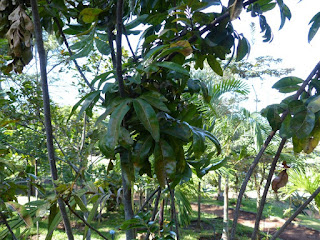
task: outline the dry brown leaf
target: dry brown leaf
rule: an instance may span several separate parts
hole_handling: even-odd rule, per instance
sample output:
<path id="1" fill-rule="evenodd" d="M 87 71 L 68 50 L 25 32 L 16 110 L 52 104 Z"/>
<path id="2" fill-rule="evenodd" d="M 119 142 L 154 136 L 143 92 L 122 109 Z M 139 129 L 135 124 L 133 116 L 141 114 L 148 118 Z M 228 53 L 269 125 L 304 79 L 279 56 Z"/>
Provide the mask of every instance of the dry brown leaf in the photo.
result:
<path id="1" fill-rule="evenodd" d="M 273 179 L 272 184 L 272 189 L 277 193 L 279 188 L 283 187 L 287 184 L 288 180 L 288 175 L 286 171 L 286 169 L 282 171 L 281 171 L 278 176 Z"/>

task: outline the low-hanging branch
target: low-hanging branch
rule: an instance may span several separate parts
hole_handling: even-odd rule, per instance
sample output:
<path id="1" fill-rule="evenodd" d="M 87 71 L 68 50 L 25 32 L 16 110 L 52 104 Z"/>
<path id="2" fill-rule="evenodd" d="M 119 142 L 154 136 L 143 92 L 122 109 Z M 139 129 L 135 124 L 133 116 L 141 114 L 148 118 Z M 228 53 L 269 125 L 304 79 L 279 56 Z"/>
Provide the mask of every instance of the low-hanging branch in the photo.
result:
<path id="1" fill-rule="evenodd" d="M 104 239 L 108 240 L 108 238 L 103 235 L 100 231 L 95 228 L 90 224 L 82 217 L 74 210 L 73 211 L 72 205 L 71 207 L 68 201 L 65 201 L 65 202 L 68 207 L 70 211 L 71 212 L 78 218 L 87 226 L 92 230 L 96 232 L 96 233 Z"/>
<path id="2" fill-rule="evenodd" d="M 230 234 L 231 239 L 234 239 L 236 231 L 238 218 L 239 218 L 240 207 L 245 190 L 251 176 L 255 168 L 259 162 L 264 152 L 270 143 L 278 129 L 276 130 L 271 132 L 264 143 L 259 152 L 252 163 L 247 173 L 243 182 L 239 193 L 237 202 L 236 207 L 234 213 L 234 218 L 232 227 L 231 236 Z M 294 96 L 293 99 L 298 99 L 301 94 L 312 79 L 318 72 L 320 69 L 320 62 L 318 62 L 314 69 L 312 71 L 303 83 L 299 89 Z M 284 118 L 288 115 L 288 110 L 282 114 L 281 118 L 281 122 L 283 122 Z"/>
<path id="3" fill-rule="evenodd" d="M 262 214 L 266 200 L 267 195 L 269 188 L 271 184 L 272 177 L 274 173 L 275 169 L 281 153 L 284 147 L 287 140 L 286 138 L 283 138 L 279 146 L 276 154 L 271 165 L 271 166 L 267 180 L 262 197 L 260 203 L 259 209 L 256 216 L 255 226 L 252 235 L 252 240 L 256 240 L 256 236 L 259 230 L 259 226 L 262 215 Z"/>

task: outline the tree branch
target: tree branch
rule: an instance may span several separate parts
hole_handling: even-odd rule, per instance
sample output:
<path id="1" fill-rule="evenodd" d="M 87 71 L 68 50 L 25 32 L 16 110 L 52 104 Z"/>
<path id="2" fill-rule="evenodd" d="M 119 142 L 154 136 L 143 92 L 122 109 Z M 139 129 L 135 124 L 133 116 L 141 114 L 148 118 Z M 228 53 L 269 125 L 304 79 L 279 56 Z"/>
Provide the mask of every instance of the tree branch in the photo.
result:
<path id="1" fill-rule="evenodd" d="M 156 198 L 154 207 L 152 216 L 150 220 L 150 221 L 154 221 L 157 213 L 158 212 L 158 208 L 159 202 L 161 195 L 161 187 L 159 187 L 159 189 L 158 194 Z M 146 236 L 145 240 L 149 240 L 150 232 L 150 230 L 148 230 L 148 232 Z"/>
<path id="2" fill-rule="evenodd" d="M 43 42 L 41 25 L 37 2 L 36 0 L 31 0 L 30 3 L 31 3 L 33 19 L 35 31 L 36 41 L 40 63 L 41 85 L 42 85 L 43 99 L 44 112 L 45 122 L 45 126 L 47 142 L 48 157 L 50 165 L 51 173 L 53 181 L 58 179 L 53 142 L 52 126 L 51 119 L 50 104 L 50 100 L 48 88 L 47 74 L 46 67 L 47 64 L 46 59 L 46 55 Z M 63 220 L 67 235 L 69 240 L 73 240 L 74 238 L 72 233 L 72 229 L 70 223 L 65 207 L 64 203 L 60 197 L 58 197 L 58 202 L 60 210 Z"/>
<path id="3" fill-rule="evenodd" d="M 14 240 L 18 240 L 12 230 L 6 219 L 6 216 L 1 212 L 3 211 L 0 211 L 0 215 L 9 231 L 12 236 L 12 239 Z"/>
<path id="4" fill-rule="evenodd" d="M 152 198 L 161 188 L 159 186 L 148 198 L 141 207 L 138 212 L 141 212 L 148 203 Z"/>
<path id="5" fill-rule="evenodd" d="M 284 224 L 272 237 L 271 240 L 275 240 L 284 230 L 294 219 L 298 214 L 300 214 L 305 207 L 320 193 L 320 187 L 318 187 L 318 189 L 302 204 L 295 212 Z"/>
<path id="6" fill-rule="evenodd" d="M 264 143 L 257 156 L 256 156 L 249 169 L 244 180 L 239 193 L 237 202 L 236 207 L 234 213 L 234 218 L 233 222 L 231 235 L 231 239 L 234 239 L 236 231 L 238 218 L 239 216 L 241 202 L 247 185 L 250 178 L 252 174 L 254 169 L 260 160 L 262 156 L 268 145 L 269 145 L 277 130 L 276 131 L 272 131 Z M 314 75 L 316 75 L 320 68 L 320 63 L 319 61 L 315 67 L 301 86 L 294 96 L 294 99 L 298 99 L 298 98 L 304 90 L 305 88 L 312 79 Z M 281 122 L 283 122 L 284 118 L 288 115 L 288 110 L 282 114 L 281 118 Z"/>
<path id="7" fill-rule="evenodd" d="M 252 240 L 256 240 L 256 236 L 259 231 L 259 226 L 262 214 L 266 200 L 267 194 L 271 183 L 272 177 L 274 173 L 276 166 L 277 163 L 281 153 L 285 145 L 287 139 L 285 138 L 283 138 L 279 146 L 276 154 L 271 165 L 271 166 L 267 180 L 264 190 L 263 195 L 261 199 L 259 209 L 256 216 L 255 226 L 252 235 Z"/>
<path id="8" fill-rule="evenodd" d="M 130 50 L 132 54 L 134 60 L 136 60 L 136 57 L 131 45 L 131 44 L 129 40 L 125 26 L 123 26 L 123 31 L 125 36 Z"/>
<path id="9" fill-rule="evenodd" d="M 68 202 L 69 201 L 65 201 L 66 204 L 71 212 L 78 218 L 87 226 L 94 231 L 100 236 L 104 239 L 108 240 L 108 238 L 104 236 L 101 232 L 91 225 L 83 218 L 75 211 L 73 209 Z"/>
<path id="10" fill-rule="evenodd" d="M 171 206 L 172 210 L 171 208 L 172 213 L 175 223 L 176 234 L 177 240 L 179 240 L 180 239 L 179 234 L 179 223 L 177 219 L 177 215 L 175 207 L 175 201 L 174 192 L 173 188 L 172 190 L 168 181 L 168 180 L 167 178 L 168 191 L 169 189 L 171 200 Z"/>

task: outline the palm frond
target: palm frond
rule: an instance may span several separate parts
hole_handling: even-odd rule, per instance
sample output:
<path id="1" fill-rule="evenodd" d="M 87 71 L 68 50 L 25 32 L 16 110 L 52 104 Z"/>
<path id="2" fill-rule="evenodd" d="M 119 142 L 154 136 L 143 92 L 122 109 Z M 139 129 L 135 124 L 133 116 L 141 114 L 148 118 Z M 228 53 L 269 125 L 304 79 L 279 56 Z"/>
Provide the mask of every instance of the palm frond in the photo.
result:
<path id="1" fill-rule="evenodd" d="M 211 95 L 211 101 L 214 101 L 220 98 L 223 94 L 228 93 L 237 93 L 243 95 L 247 95 L 249 92 L 249 87 L 244 81 L 240 79 L 231 78 L 229 79 L 225 79 L 221 81 L 222 82 L 216 84 L 208 83 L 209 94 Z"/>

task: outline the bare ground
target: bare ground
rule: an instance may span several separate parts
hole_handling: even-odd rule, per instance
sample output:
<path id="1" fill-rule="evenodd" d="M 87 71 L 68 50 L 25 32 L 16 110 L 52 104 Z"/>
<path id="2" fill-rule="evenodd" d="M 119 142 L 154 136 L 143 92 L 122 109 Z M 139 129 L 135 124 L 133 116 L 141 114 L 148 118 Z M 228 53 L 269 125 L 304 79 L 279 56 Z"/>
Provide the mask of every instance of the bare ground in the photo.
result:
<path id="1" fill-rule="evenodd" d="M 320 232 L 306 227 L 295 224 L 290 224 L 280 236 L 281 239 L 286 240 L 320 240 Z M 260 225 L 260 230 L 261 230 L 272 235 L 284 224 L 285 220 L 275 217 L 270 217 L 261 220 Z M 243 225 L 254 228 L 256 214 L 254 213 L 244 211 L 240 211 L 240 214 L 238 222 Z M 223 207 L 205 204 L 201 204 L 201 211 L 207 213 L 214 214 L 220 217 L 223 217 Z M 234 210 L 230 208 L 228 212 L 230 220 L 233 220 L 233 216 Z M 197 205 L 192 203 L 192 209 L 197 211 Z"/>

